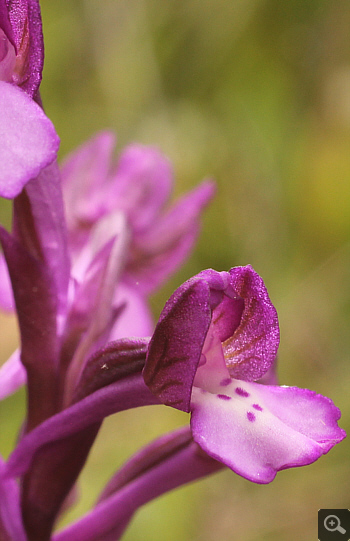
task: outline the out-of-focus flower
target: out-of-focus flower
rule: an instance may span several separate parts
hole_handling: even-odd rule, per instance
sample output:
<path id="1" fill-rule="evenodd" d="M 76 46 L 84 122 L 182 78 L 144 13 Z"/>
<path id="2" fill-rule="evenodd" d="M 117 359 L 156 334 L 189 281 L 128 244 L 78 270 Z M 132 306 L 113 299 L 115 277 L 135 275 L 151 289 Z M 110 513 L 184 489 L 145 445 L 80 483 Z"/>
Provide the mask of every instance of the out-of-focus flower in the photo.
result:
<path id="1" fill-rule="evenodd" d="M 267 483 L 273 480 L 278 470 L 312 463 L 345 437 L 345 432 L 336 425 L 341 413 L 329 399 L 309 390 L 256 383 L 274 363 L 279 342 L 278 316 L 270 300 L 262 280 L 250 266 L 233 268 L 228 272 L 204 271 L 187 282 L 176 291 L 164 308 L 149 347 L 144 374 L 146 382 L 154 394 L 167 404 L 192 413 L 191 422 L 193 438 L 210 456 L 221 461 L 243 477 L 258 483 Z"/>
<path id="2" fill-rule="evenodd" d="M 115 305 L 125 305 L 124 311 L 112 332 L 111 338 L 116 339 L 127 335 L 142 336 L 150 334 L 153 326 L 145 301 L 146 295 L 158 288 L 183 262 L 190 252 L 198 235 L 202 211 L 214 195 L 215 187 L 213 181 L 205 181 L 170 207 L 168 205 L 173 183 L 173 175 L 170 163 L 157 148 L 135 144 L 128 146 L 121 154 L 115 166 L 112 160 L 112 154 L 115 144 L 115 135 L 110 132 L 102 132 L 71 154 L 62 166 L 63 192 L 66 209 L 70 251 L 76 272 L 80 275 L 84 262 L 81 253 L 87 254 L 97 224 L 103 219 L 106 224 L 104 239 L 113 231 L 113 224 L 123 217 L 128 246 L 115 298 Z M 143 317 L 135 318 L 135 312 Z"/>
<path id="3" fill-rule="evenodd" d="M 53 193 L 36 197 L 39 184 L 29 184 L 29 190 L 38 205 L 35 220 L 42 218 L 36 229 L 47 238 L 41 240 L 48 249 L 64 244 L 63 234 L 64 224 L 58 198 L 62 176 L 62 182 L 68 232 L 67 239 L 71 261 L 69 299 L 65 306 L 65 279 L 62 287 L 61 274 L 67 275 L 67 263 L 53 251 L 47 255 L 47 263 L 53 267 L 53 275 L 57 277 L 64 313 L 59 323 L 63 336 L 63 353 L 61 364 L 70 365 L 68 377 L 72 386 L 88 355 L 107 341 L 129 336 L 141 337 L 152 335 L 153 319 L 148 308 L 147 295 L 154 290 L 182 264 L 192 248 L 199 232 L 201 213 L 213 196 L 215 189 L 213 181 L 206 181 L 168 208 L 167 204 L 172 187 L 173 175 L 169 161 L 155 148 L 134 144 L 123 151 L 116 166 L 112 165 L 112 154 L 116 137 L 110 132 L 102 132 L 70 155 L 63 164 L 61 178 L 56 170 L 50 176 Z M 5 396 L 24 381 L 23 369 L 18 357 L 12 359 L 11 365 L 2 367 L 3 377 L 0 386 L 0 396 Z M 13 306 L 7 271 L 0 258 L 0 277 L 2 284 L 0 291 L 0 307 L 8 310 Z M 44 177 L 41 190 L 50 184 Z M 56 202 L 54 210 L 48 198 Z M 47 219 L 42 219 L 47 212 Z"/>

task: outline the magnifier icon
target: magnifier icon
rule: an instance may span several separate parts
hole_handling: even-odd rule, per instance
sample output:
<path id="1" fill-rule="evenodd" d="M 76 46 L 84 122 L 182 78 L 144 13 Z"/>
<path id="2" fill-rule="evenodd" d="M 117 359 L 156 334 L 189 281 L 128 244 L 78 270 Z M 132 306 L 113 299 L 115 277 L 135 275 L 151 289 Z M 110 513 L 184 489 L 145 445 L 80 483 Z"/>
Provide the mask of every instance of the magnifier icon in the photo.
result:
<path id="1" fill-rule="evenodd" d="M 340 519 L 335 515 L 328 515 L 324 520 L 324 526 L 328 531 L 333 532 L 337 531 L 341 533 L 341 534 L 345 534 L 346 530 L 345 529 L 341 527 Z"/>

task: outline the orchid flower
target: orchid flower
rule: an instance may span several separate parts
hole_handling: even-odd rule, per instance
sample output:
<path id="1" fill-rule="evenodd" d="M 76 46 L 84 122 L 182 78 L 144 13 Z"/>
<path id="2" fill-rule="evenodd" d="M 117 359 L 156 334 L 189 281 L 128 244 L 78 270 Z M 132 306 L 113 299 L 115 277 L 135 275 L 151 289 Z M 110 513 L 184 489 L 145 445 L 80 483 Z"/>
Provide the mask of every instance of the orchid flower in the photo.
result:
<path id="1" fill-rule="evenodd" d="M 138 507 L 167 490 L 227 466 L 240 475 L 256 483 L 270 483 L 279 470 L 312 463 L 345 437 L 345 432 L 336 424 L 341 414 L 331 400 L 308 390 L 262 383 L 269 371 L 273 370 L 279 342 L 278 316 L 262 280 L 251 267 L 235 267 L 228 272 L 204 271 L 181 286 L 169 300 L 164 309 L 151 339 L 113 342 L 93 355 L 86 364 L 72 403 L 68 408 L 46 420 L 23 438 L 8 461 L 4 479 L 22 476 L 51 455 L 68 457 L 77 452 L 77 442 L 110 414 L 133 407 L 163 403 L 191 413 L 191 436 L 187 429 L 179 434 L 170 435 L 142 451 L 121 469 L 110 482 L 97 504 L 86 516 L 53 537 L 59 541 L 80 541 L 117 540 Z M 143 366 L 143 377 L 150 390 L 144 384 L 141 372 Z M 269 380 L 275 380 L 274 374 L 270 373 Z"/>
<path id="2" fill-rule="evenodd" d="M 7 310 L 16 309 L 21 342 L 20 348 L 0 370 L 0 397 L 6 396 L 27 382 L 27 412 L 17 444 L 6 463 L 0 456 L 0 538 L 6 541 L 117 541 L 137 508 L 166 491 L 226 467 L 254 482 L 269 483 L 280 469 L 310 464 L 344 438 L 346 433 L 336 425 L 341 413 L 329 399 L 308 390 L 276 385 L 275 364 L 279 340 L 278 319 L 263 282 L 251 267 L 236 267 L 227 272 L 204 271 L 181 286 L 167 302 L 154 332 L 147 304 L 147 298 L 187 257 L 198 235 L 201 213 L 214 194 L 214 184 L 207 180 L 174 204 L 168 205 L 174 175 L 168 161 L 156 148 L 134 144 L 124 149 L 115 165 L 111 157 L 116 140 L 111 132 L 102 132 L 74 152 L 59 170 L 56 159 L 59 142 L 53 126 L 42 110 L 39 92 L 43 63 L 43 43 L 39 0 L 0 0 L 0 196 L 13 199 L 13 224 L 10 232 L 0 226 L 0 240 L 4 254 L 0 261 L 0 305 Z M 135 407 L 165 404 L 191 413 L 191 425 L 156 440 L 137 453 L 111 479 L 88 515 L 59 533 L 52 533 L 86 460 L 105 417 Z"/>
<path id="3" fill-rule="evenodd" d="M 0 0 L 0 107 L 1 111 L 0 120 L 0 195 L 7 198 L 12 198 L 19 194 L 22 189 L 29 180 L 37 176 L 42 169 L 54 161 L 58 150 L 59 140 L 52 124 L 34 99 L 39 100 L 38 93 L 43 64 L 43 46 L 40 11 L 38 0 L 22 0 L 15 2 Z"/>
<path id="4" fill-rule="evenodd" d="M 192 411 L 191 424 L 193 438 L 207 454 L 225 464 L 241 476 L 258 483 L 270 483 L 279 470 L 312 463 L 345 437 L 345 432 L 336 425 L 341 413 L 329 399 L 306 389 L 260 384 L 259 379 L 273 366 L 279 342 L 279 333 L 277 313 L 270 300 L 263 281 L 250 266 L 233 268 L 228 272 L 204 271 L 188 281 L 175 292 L 164 308 L 150 343 L 144 374 L 145 380 L 152 392 L 164 403 L 185 411 Z"/>

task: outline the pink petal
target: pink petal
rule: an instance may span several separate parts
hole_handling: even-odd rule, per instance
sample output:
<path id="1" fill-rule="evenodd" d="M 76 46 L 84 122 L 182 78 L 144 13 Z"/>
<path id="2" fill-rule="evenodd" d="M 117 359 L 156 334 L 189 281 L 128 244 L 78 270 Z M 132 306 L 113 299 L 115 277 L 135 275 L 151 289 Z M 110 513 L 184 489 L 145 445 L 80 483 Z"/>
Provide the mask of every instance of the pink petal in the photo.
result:
<path id="1" fill-rule="evenodd" d="M 235 294 L 244 300 L 244 308 L 239 325 L 235 332 L 222 343 L 227 366 L 232 377 L 248 381 L 254 381 L 262 377 L 273 364 L 276 356 L 279 344 L 279 328 L 277 312 L 270 299 L 265 285 L 262 279 L 251 266 L 235 267 L 230 270 L 230 284 Z"/>
<path id="2" fill-rule="evenodd" d="M 203 182 L 196 188 L 184 196 L 173 205 L 169 211 L 158 217 L 149 227 L 139 231 L 135 231 L 134 240 L 134 254 L 128 263 L 127 272 L 128 276 L 139 281 L 145 293 L 153 291 L 181 266 L 192 249 L 200 231 L 200 218 L 205 208 L 213 197 L 215 192 L 215 186 L 212 181 L 208 180 Z"/>
<path id="3" fill-rule="evenodd" d="M 259 386 L 259 393 L 270 412 L 291 428 L 318 442 L 323 447 L 324 453 L 328 452 L 333 446 L 345 437 L 345 431 L 338 428 L 337 421 L 341 415 L 340 411 L 329 398 L 307 389 L 301 389 L 296 387 L 276 386 L 264 386 Z"/>
<path id="4" fill-rule="evenodd" d="M 135 144 L 127 147 L 120 156 L 115 176 L 113 180 L 114 186 L 112 194 L 118 203 L 118 207 L 126 213 L 132 228 L 135 232 L 146 230 L 153 224 L 158 214 L 170 195 L 173 179 L 172 169 L 169 161 L 157 148 Z"/>
<path id="5" fill-rule="evenodd" d="M 161 314 L 150 343 L 143 375 L 146 383 L 154 394 L 165 404 L 189 412 L 192 385 L 201 356 L 203 346 L 211 318 L 210 301 L 210 288 L 207 282 L 194 277 L 181 286 L 167 302 Z"/>
<path id="6" fill-rule="evenodd" d="M 227 386 L 231 381 L 231 379 L 226 365 L 221 343 L 218 337 L 214 336 L 212 333 L 212 324 L 206 337 L 202 352 L 202 356 L 195 377 L 194 382 L 194 386 L 213 392 L 221 393 L 221 383 L 224 382 Z"/>
<path id="7" fill-rule="evenodd" d="M 68 156 L 65 160 L 61 168 L 62 182 L 63 186 L 68 228 L 70 232 L 73 248 L 77 249 L 86 241 L 91 228 L 97 220 L 109 211 L 111 203 L 110 195 L 108 190 L 109 186 L 108 182 L 112 158 L 112 154 L 115 144 L 115 135 L 111 132 L 105 131 L 99 133 Z"/>
<path id="8" fill-rule="evenodd" d="M 1 28 L 4 32 L 11 43 L 11 44 L 15 46 L 13 31 L 10 21 L 9 17 L 8 8 L 6 0 L 0 0 L 0 26 Z"/>
<path id="9" fill-rule="evenodd" d="M 192 396 L 192 430 L 194 439 L 209 455 L 225 464 L 238 474 L 256 483 L 268 483 L 272 481 L 279 470 L 312 463 L 345 437 L 345 432 L 336 425 L 341 413 L 329 399 L 310 391 L 294 388 L 271 387 L 233 379 L 230 384 L 222 387 L 222 393 L 213 394 L 195 387 Z"/>
<path id="10" fill-rule="evenodd" d="M 1 366 L 0 371 L 0 401 L 18 390 L 21 386 L 25 384 L 26 380 L 26 371 L 20 360 L 20 351 L 16 350 L 6 362 Z"/>
<path id="11" fill-rule="evenodd" d="M 120 283 L 117 287 L 116 296 L 114 302 L 115 305 L 126 305 L 121 313 L 111 331 L 109 340 L 115 340 L 126 337 L 143 337 L 150 336 L 154 329 L 154 322 L 146 301 L 139 289 L 137 284 L 133 287 Z"/>
<path id="12" fill-rule="evenodd" d="M 13 312 L 15 308 L 14 301 L 10 279 L 6 263 L 3 254 L 0 254 L 0 307 L 1 309 L 9 312 Z"/>
<path id="13" fill-rule="evenodd" d="M 119 212 L 107 216 L 96 225 L 90 244 L 86 244 L 86 254 L 82 253 L 82 262 L 76 264 L 74 273 L 84 275 L 81 284 L 77 288 L 69 317 L 70 325 L 84 331 L 82 338 L 71 360 L 66 380 L 66 396 L 70 395 L 75 386 L 88 355 L 98 348 L 101 342 L 105 342 L 109 335 L 110 330 L 114 322 L 114 294 L 119 278 L 128 241 L 128 233 L 123 215 Z M 85 269 L 87 262 L 89 266 Z"/>
<path id="14" fill-rule="evenodd" d="M 27 537 L 25 533 L 22 521 L 20 502 L 20 493 L 19 486 L 14 478 L 3 479 L 3 472 L 6 466 L 1 456 L 0 458 L 0 538 L 5 540 L 10 539 L 16 541 L 26 541 Z"/>
<path id="15" fill-rule="evenodd" d="M 30 96 L 36 98 L 41 80 L 44 58 L 44 50 L 41 15 L 40 10 L 39 0 L 17 0 L 8 2 L 9 18 L 12 26 L 14 43 L 16 50 L 17 57 L 16 62 L 16 69 L 13 75 L 13 80 L 15 84 L 19 86 Z M 11 40 L 11 35 L 7 35 Z"/>
<path id="16" fill-rule="evenodd" d="M 40 107 L 21 90 L 11 84 L 0 81 L 0 142 L 0 195 L 7 198 L 13 198 L 19 194 L 27 182 L 38 175 L 41 170 L 55 159 L 59 144 L 59 139 L 50 120 L 46 116 Z"/>
<path id="17" fill-rule="evenodd" d="M 12 75 L 15 67 L 16 59 L 16 54 L 14 46 L 8 38 L 5 32 L 0 28 L 0 80 L 3 81 L 10 82 L 12 79 Z M 0 3 L 0 20 L 1 18 L 1 5 Z"/>

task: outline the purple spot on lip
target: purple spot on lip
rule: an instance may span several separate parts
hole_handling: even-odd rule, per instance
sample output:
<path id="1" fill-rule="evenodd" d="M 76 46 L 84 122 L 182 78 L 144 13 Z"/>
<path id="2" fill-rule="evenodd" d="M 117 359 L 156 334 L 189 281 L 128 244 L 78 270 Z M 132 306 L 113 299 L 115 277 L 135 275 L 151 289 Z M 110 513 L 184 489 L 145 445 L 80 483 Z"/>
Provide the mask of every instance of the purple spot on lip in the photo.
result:
<path id="1" fill-rule="evenodd" d="M 223 379 L 220 383 L 220 386 L 227 386 L 232 383 L 232 382 L 231 378 L 227 378 Z"/>
<path id="2" fill-rule="evenodd" d="M 230 400 L 231 398 L 230 396 L 223 394 L 218 394 L 217 397 L 224 400 Z"/>
<path id="3" fill-rule="evenodd" d="M 263 408 L 258 404 L 253 404 L 253 408 L 259 411 L 263 411 Z"/>
<path id="4" fill-rule="evenodd" d="M 247 417 L 250 422 L 254 422 L 256 418 L 254 413 L 249 411 L 247 413 Z"/>
<path id="5" fill-rule="evenodd" d="M 250 396 L 248 392 L 243 389 L 239 387 L 238 386 L 235 390 L 236 394 L 238 394 L 240 396 L 244 397 L 248 397 Z"/>

